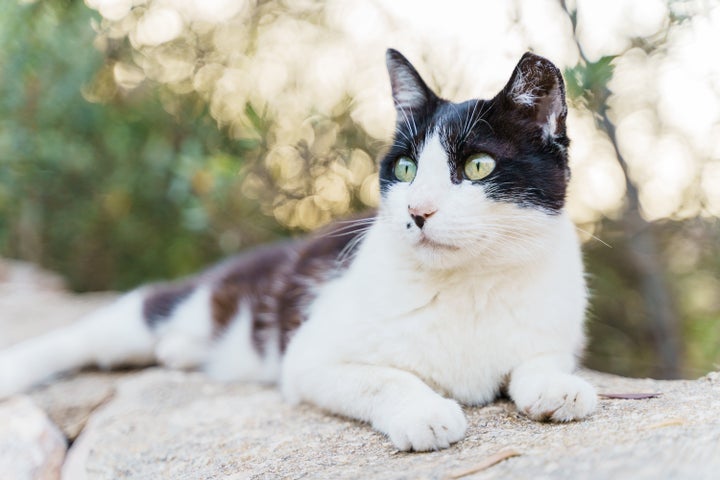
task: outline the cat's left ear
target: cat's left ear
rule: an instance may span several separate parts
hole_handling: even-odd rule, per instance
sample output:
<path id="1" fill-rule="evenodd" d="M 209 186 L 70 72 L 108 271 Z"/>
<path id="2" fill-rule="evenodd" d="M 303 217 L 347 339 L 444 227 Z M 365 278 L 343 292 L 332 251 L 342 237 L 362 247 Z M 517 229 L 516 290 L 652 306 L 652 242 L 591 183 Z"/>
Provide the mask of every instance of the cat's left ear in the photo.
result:
<path id="1" fill-rule="evenodd" d="M 567 114 L 564 83 L 560 70 L 551 61 L 527 51 L 517 65 L 509 81 L 500 94 L 532 122 L 538 125 L 549 138 L 565 137 L 566 131 L 565 123 Z"/>
<path id="2" fill-rule="evenodd" d="M 386 62 L 391 84 L 393 100 L 399 116 L 405 115 L 410 116 L 413 112 L 417 112 L 422 110 L 438 97 L 436 96 L 425 83 L 419 74 L 408 60 L 399 52 L 393 49 L 388 49 L 386 53 Z"/>

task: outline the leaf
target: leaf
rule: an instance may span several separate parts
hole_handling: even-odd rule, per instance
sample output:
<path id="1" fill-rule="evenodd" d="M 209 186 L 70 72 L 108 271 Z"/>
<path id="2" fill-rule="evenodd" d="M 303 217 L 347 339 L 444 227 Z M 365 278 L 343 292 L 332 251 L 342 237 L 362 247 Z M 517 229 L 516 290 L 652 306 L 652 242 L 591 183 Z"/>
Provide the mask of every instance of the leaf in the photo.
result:
<path id="1" fill-rule="evenodd" d="M 653 393 L 602 393 L 598 395 L 602 398 L 609 399 L 623 399 L 634 400 L 649 399 L 658 397 L 663 394 L 659 392 L 655 392 Z"/>
<path id="2" fill-rule="evenodd" d="M 584 105 L 592 110 L 597 110 L 602 102 L 604 101 L 608 91 L 607 86 L 613 75 L 614 69 L 613 60 L 617 57 L 613 56 L 605 56 L 594 62 L 585 62 L 584 60 L 572 67 L 565 69 L 564 74 L 566 85 L 566 89 L 568 97 L 571 101 Z"/>

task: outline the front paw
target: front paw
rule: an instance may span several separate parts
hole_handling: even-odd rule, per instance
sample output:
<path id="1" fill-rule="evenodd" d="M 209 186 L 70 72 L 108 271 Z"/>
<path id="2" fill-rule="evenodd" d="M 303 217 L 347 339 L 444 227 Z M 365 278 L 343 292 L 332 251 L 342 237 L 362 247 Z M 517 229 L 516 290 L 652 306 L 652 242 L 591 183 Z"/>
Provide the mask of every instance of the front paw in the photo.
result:
<path id="1" fill-rule="evenodd" d="M 453 400 L 438 397 L 416 402 L 393 416 L 387 423 L 387 427 L 382 429 L 386 432 L 394 445 L 401 451 L 428 451 L 446 448 L 463 438 L 467 427 L 467 422 L 460 406 Z"/>
<path id="2" fill-rule="evenodd" d="M 557 373 L 555 374 L 539 375 L 519 379 L 511 385 L 511 395 L 519 410 L 534 420 L 564 422 L 585 418 L 595 410 L 597 403 L 597 395 L 594 389 L 588 382 L 574 375 Z"/>

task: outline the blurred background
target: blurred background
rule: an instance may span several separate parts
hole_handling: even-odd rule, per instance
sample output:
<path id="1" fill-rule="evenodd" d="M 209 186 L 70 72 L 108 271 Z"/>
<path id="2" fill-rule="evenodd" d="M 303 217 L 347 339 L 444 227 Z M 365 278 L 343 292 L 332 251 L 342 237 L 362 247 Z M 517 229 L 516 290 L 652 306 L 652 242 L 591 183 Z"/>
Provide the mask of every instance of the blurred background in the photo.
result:
<path id="1" fill-rule="evenodd" d="M 720 3 L 712 0 L 498 1 L 432 1 L 258 0 L 7 0 L 0 4 L 0 256 L 28 261 L 62 274 L 74 291 L 123 290 L 148 281 L 181 276 L 252 245 L 302 233 L 378 203 L 376 161 L 389 144 L 395 118 L 384 62 L 384 50 L 391 46 L 404 52 L 439 95 L 455 100 L 492 97 L 504 85 L 521 54 L 530 49 L 553 60 L 565 73 L 571 108 L 569 120 L 573 177 L 568 207 L 583 239 L 592 296 L 586 363 L 593 368 L 631 376 L 696 377 L 720 366 L 720 57 Z"/>

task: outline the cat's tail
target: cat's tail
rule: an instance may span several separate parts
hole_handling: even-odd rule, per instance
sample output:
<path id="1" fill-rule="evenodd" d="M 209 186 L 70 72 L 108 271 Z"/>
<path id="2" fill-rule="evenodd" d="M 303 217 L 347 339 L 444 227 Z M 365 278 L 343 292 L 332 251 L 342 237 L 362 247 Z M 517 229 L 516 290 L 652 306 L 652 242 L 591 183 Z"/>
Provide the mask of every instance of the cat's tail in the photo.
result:
<path id="1" fill-rule="evenodd" d="M 143 313 L 146 294 L 143 288 L 124 295 L 114 302 L 90 314 L 71 325 L 35 338 L 24 341 L 0 351 L 0 399 L 25 390 L 48 378 L 60 373 L 91 365 L 106 367 L 121 365 L 145 365 L 155 361 L 155 332 Z"/>

